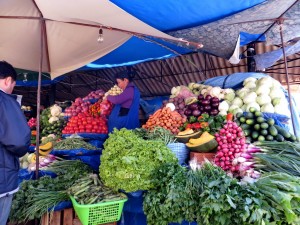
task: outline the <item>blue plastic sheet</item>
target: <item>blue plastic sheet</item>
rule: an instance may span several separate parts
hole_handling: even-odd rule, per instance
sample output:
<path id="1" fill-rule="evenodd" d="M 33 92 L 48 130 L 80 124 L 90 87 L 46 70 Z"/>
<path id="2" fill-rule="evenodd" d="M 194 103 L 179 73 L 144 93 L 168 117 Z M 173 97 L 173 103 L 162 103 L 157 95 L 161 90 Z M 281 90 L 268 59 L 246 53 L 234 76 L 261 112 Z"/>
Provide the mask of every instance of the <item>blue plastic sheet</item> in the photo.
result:
<path id="1" fill-rule="evenodd" d="M 65 159 L 70 160 L 79 160 L 90 166 L 93 170 L 97 172 L 99 171 L 100 162 L 100 158 L 102 151 L 101 153 L 93 155 L 85 156 L 64 156 Z"/>
<path id="2" fill-rule="evenodd" d="M 163 101 L 169 99 L 169 97 L 158 97 L 147 100 L 141 99 L 140 100 L 140 105 L 145 113 L 146 118 L 149 118 L 149 116 L 162 107 L 163 103 Z"/>
<path id="3" fill-rule="evenodd" d="M 68 208 L 72 208 L 73 206 L 71 201 L 65 201 L 61 202 L 55 206 L 51 208 L 48 209 L 48 212 L 53 211 L 60 211 Z"/>
<path id="4" fill-rule="evenodd" d="M 27 169 L 21 169 L 19 170 L 18 179 L 18 180 L 19 185 L 22 181 L 27 180 L 35 180 L 36 178 L 36 172 L 34 171 L 29 172 Z M 53 178 L 55 178 L 57 175 L 54 173 L 50 171 L 47 171 L 39 170 L 39 177 L 48 176 L 49 176 Z"/>
<path id="5" fill-rule="evenodd" d="M 89 150 L 82 148 L 78 149 L 64 150 L 55 149 L 51 151 L 51 154 L 61 157 L 66 156 L 87 156 L 96 155 L 100 155 L 102 154 L 102 150 L 101 149 L 97 150 Z"/>
<path id="6" fill-rule="evenodd" d="M 124 205 L 122 216 L 119 222 L 118 221 L 118 225 L 147 225 L 147 221 L 146 216 L 143 210 L 143 195 L 146 191 L 136 191 L 138 192 L 124 193 L 128 196 L 128 200 Z M 197 225 L 196 221 L 191 223 L 184 221 L 181 223 L 171 223 L 168 225 Z"/>
<path id="7" fill-rule="evenodd" d="M 91 133 L 78 133 L 76 134 L 83 138 L 94 140 L 106 140 L 108 136 L 107 134 L 103 134 Z M 72 136 L 71 134 L 63 134 L 62 137 L 65 138 Z"/>

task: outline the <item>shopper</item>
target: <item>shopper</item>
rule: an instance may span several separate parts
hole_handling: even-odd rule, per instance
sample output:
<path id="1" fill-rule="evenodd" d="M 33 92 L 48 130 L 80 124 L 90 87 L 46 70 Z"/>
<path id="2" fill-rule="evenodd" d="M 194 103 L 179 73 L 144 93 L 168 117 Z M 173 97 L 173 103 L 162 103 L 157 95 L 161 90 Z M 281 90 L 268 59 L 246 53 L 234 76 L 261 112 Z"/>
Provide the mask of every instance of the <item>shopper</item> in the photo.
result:
<path id="1" fill-rule="evenodd" d="M 0 225 L 5 225 L 7 221 L 10 211 L 13 195 L 14 193 L 18 191 L 18 182 L 19 158 L 26 154 L 27 151 L 30 144 L 30 136 L 31 132 L 20 106 L 15 97 L 11 95 L 16 82 L 17 74 L 13 67 L 8 63 L 4 61 L 0 61 Z"/>
<path id="2" fill-rule="evenodd" d="M 108 122 L 108 126 L 109 132 L 112 132 L 114 128 L 121 129 L 121 128 L 134 129 L 140 126 L 139 121 L 139 109 L 140 93 L 137 87 L 133 84 L 132 80 L 134 76 L 130 71 L 123 71 L 115 75 L 115 80 L 119 88 L 120 88 L 124 91 L 120 95 L 114 96 L 109 95 L 106 99 L 114 104 L 114 107 L 111 114 L 110 114 Z"/>

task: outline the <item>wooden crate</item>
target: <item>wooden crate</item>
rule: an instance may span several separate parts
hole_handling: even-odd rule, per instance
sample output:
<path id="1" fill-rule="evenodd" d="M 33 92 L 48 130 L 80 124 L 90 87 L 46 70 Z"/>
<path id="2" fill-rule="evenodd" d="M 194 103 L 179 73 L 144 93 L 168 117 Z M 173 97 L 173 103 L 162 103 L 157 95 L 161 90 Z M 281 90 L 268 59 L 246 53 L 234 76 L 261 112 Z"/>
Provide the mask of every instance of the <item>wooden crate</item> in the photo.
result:
<path id="1" fill-rule="evenodd" d="M 73 208 L 69 208 L 71 209 L 65 209 L 61 211 L 57 211 L 50 213 L 44 214 L 41 219 L 41 225 L 82 225 L 82 224 L 78 218 Z M 102 224 L 105 225 L 117 225 L 117 222 L 113 222 L 113 223 Z"/>
<path id="2" fill-rule="evenodd" d="M 190 152 L 190 159 L 191 161 L 194 157 L 198 163 L 201 163 L 206 159 L 210 161 L 213 161 L 216 154 L 217 153 L 202 153 L 194 152 Z"/>

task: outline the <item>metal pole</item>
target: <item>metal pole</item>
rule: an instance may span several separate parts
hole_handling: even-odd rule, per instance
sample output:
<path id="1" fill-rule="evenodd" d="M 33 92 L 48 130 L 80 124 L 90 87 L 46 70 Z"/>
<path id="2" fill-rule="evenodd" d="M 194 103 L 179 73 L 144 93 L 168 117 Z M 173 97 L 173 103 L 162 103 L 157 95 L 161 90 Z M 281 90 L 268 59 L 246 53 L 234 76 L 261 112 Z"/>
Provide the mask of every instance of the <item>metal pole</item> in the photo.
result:
<path id="1" fill-rule="evenodd" d="M 40 104 L 41 86 L 42 69 L 43 59 L 43 43 L 44 37 L 43 24 L 43 20 L 41 17 L 40 22 L 41 30 L 40 49 L 40 53 L 39 72 L 38 81 L 37 100 L 37 120 L 36 127 L 37 125 L 36 131 L 37 129 L 36 140 L 36 179 L 39 179 L 39 149 L 40 131 Z"/>
<path id="2" fill-rule="evenodd" d="M 291 117 L 293 129 L 293 134 L 297 136 L 297 132 L 295 128 L 294 117 L 292 109 L 292 104 L 291 95 L 289 79 L 288 69 L 286 55 L 284 46 L 283 35 L 282 29 L 283 23 L 283 19 L 279 20 L 280 35 L 281 39 L 282 48 L 284 59 L 285 69 L 286 81 L 288 90 L 289 106 Z"/>

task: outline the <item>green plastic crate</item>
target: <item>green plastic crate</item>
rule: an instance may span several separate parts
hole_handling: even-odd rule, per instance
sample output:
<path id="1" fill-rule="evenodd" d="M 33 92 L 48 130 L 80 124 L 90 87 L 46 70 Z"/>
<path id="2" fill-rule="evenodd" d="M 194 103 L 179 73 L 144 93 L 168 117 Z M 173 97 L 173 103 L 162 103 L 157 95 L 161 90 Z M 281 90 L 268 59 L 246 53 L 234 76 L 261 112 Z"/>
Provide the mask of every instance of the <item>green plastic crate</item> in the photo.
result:
<path id="1" fill-rule="evenodd" d="M 128 199 L 124 199 L 116 201 L 107 202 L 95 204 L 85 205 L 78 204 L 75 199 L 71 196 L 70 197 L 75 211 L 82 224 L 83 225 L 96 225 L 108 223 L 113 222 L 120 220 L 124 204 L 127 200 Z"/>

